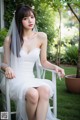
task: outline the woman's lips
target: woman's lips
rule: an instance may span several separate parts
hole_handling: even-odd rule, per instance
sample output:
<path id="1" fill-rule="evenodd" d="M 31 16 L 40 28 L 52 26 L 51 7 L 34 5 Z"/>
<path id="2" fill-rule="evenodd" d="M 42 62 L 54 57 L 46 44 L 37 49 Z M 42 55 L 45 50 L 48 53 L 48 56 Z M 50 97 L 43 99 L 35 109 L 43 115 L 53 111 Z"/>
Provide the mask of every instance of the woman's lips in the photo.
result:
<path id="1" fill-rule="evenodd" d="M 34 24 L 29 24 L 30 27 L 34 26 L 32 25 Z"/>

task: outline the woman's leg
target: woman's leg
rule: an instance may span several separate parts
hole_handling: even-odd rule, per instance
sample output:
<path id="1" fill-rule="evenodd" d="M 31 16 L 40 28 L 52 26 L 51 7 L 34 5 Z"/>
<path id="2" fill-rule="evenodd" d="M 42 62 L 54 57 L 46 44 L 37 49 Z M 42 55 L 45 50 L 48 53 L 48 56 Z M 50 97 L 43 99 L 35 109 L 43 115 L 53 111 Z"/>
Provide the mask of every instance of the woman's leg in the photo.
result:
<path id="1" fill-rule="evenodd" d="M 39 93 L 39 100 L 36 113 L 36 120 L 46 120 L 46 117 L 48 109 L 49 99 L 50 93 L 50 89 L 46 86 L 41 86 L 37 88 L 37 89 Z"/>
<path id="2" fill-rule="evenodd" d="M 26 107 L 28 118 L 30 120 L 35 120 L 35 115 L 38 102 L 39 97 L 38 92 L 35 88 L 30 88 L 27 92 L 25 97 L 26 101 Z"/>

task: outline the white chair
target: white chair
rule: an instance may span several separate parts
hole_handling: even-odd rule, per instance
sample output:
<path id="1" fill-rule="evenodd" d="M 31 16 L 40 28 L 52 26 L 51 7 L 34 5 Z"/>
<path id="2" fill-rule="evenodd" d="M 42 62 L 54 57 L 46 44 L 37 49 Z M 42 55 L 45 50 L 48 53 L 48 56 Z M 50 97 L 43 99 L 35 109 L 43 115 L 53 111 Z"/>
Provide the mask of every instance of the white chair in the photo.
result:
<path id="1" fill-rule="evenodd" d="M 46 69 L 41 66 L 40 62 L 38 62 L 36 63 L 37 77 L 40 78 L 44 79 L 45 77 L 46 71 L 47 71 L 51 72 L 52 76 L 52 81 L 55 86 L 53 98 L 52 96 L 52 106 L 50 106 L 56 118 L 57 116 L 57 100 L 56 87 L 56 74 L 54 70 Z M 10 103 L 11 99 L 10 101 L 9 90 L 8 81 L 6 77 L 5 80 L 5 84 L 6 82 L 5 87 L 6 91 L 5 96 L 5 103 L 6 107 L 5 111 L 8 112 L 8 116 L 9 120 L 11 120 L 11 114 L 15 114 L 17 112 L 12 112 L 11 109 L 11 101 Z M 0 63 L 1 65 L 3 54 L 3 47 L 0 47 Z M 4 73 L 1 69 L 0 72 L 0 79 L 3 74 L 4 76 Z"/>

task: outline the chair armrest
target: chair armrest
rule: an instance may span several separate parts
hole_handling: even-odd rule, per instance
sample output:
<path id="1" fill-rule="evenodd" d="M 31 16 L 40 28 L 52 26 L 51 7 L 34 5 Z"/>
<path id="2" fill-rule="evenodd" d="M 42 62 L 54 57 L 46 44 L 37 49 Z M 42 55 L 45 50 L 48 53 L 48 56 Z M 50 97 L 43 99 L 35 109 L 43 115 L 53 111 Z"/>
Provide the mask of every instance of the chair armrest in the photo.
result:
<path id="1" fill-rule="evenodd" d="M 37 66 L 37 74 L 38 74 L 38 78 L 43 78 L 44 79 L 45 78 L 45 73 L 46 73 L 46 71 L 48 71 L 52 73 L 52 80 L 54 82 L 54 84 L 56 84 L 56 76 L 57 74 L 55 70 L 47 69 L 42 66 L 41 66 L 41 64 L 38 64 L 38 66 Z M 40 72 L 40 71 L 42 71 Z M 42 72 L 42 73 L 41 73 Z"/>
<path id="2" fill-rule="evenodd" d="M 3 47 L 4 46 L 0 47 L 0 53 L 4 52 L 3 51 Z"/>
<path id="3" fill-rule="evenodd" d="M 4 71 L 0 69 L 0 73 L 2 74 L 6 74 L 5 73 Z"/>
<path id="4" fill-rule="evenodd" d="M 53 73 L 51 74 L 56 74 L 61 81 L 61 79 L 60 74 L 55 71 L 56 70 L 50 70 L 52 69 L 45 68 L 39 64 L 38 67 L 44 71 L 48 71 Z"/>
<path id="5" fill-rule="evenodd" d="M 5 75 L 4 71 L 0 69 L 0 84 L 2 79 Z"/>
<path id="6" fill-rule="evenodd" d="M 5 76 L 4 71 L 0 69 L 0 92 L 1 90 L 1 83 L 4 76 Z"/>
<path id="7" fill-rule="evenodd" d="M 0 69 L 0 81 L 4 80 L 3 79 L 3 76 L 5 81 L 5 87 L 7 92 L 8 84 L 9 80 L 5 77 L 5 72 L 4 71 Z"/>
<path id="8" fill-rule="evenodd" d="M 44 70 L 47 71 L 54 72 L 56 75 L 56 71 L 54 70 L 50 70 L 52 69 L 45 68 L 39 64 L 39 68 Z"/>

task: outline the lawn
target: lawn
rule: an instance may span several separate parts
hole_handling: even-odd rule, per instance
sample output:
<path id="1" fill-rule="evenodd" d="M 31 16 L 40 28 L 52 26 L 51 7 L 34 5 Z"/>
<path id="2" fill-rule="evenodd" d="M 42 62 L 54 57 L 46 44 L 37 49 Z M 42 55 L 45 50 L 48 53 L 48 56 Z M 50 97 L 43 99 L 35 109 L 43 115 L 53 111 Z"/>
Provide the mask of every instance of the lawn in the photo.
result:
<path id="1" fill-rule="evenodd" d="M 60 80 L 57 78 L 57 108 L 58 110 L 57 115 L 58 113 L 57 117 L 62 120 L 80 120 L 80 94 L 77 94 L 69 93 L 66 88 L 65 84 L 65 80 L 64 79 Z M 68 67 L 70 66 L 66 67 L 68 66 L 65 67 L 61 66 L 65 69 L 65 73 L 68 74 L 75 74 L 76 72 L 76 68 L 74 67 Z M 52 74 L 48 73 L 46 75 L 47 78 L 51 79 L 51 75 Z M 1 96 L 0 99 L 0 110 L 2 110 L 1 103 L 2 105 L 1 100 Z"/>
<path id="2" fill-rule="evenodd" d="M 62 120 L 80 120 L 80 94 L 74 94 L 67 91 L 65 84 L 65 79 L 62 79 L 61 81 L 57 79 L 57 100 L 58 104 L 57 102 L 58 106 L 57 104 L 58 110 L 58 118 L 60 118 Z M 75 74 L 76 72 L 76 68 L 74 67 L 62 67 L 65 69 L 65 73 L 68 74 Z"/>
<path id="3" fill-rule="evenodd" d="M 57 117 L 62 120 L 80 120 L 80 94 L 74 94 L 67 91 L 65 83 L 65 79 L 59 80 L 57 77 Z M 76 67 L 66 66 L 65 67 L 61 66 L 64 68 L 66 76 L 68 74 L 76 74 Z M 51 79 L 51 75 L 52 74 L 48 73 L 46 74 L 47 78 Z"/>
<path id="4" fill-rule="evenodd" d="M 74 94 L 67 91 L 65 83 L 65 79 L 59 80 L 57 76 L 57 117 L 62 120 L 80 120 L 80 94 Z M 68 74 L 76 74 L 76 67 L 66 66 L 62 66 L 62 68 L 64 68 L 66 76 Z M 48 73 L 46 74 L 47 78 L 51 79 L 51 77 L 50 73 Z"/>

